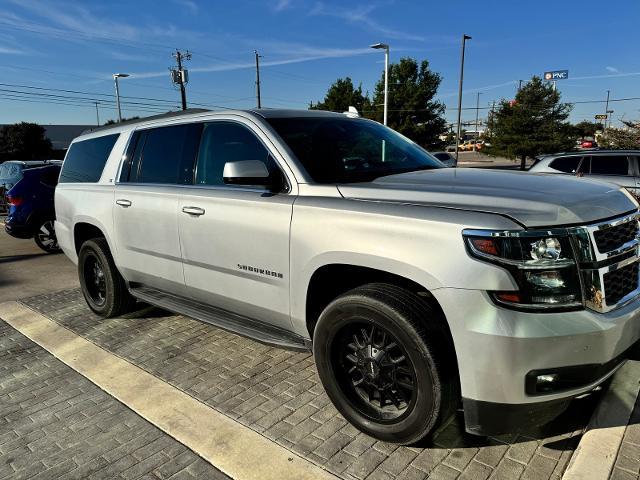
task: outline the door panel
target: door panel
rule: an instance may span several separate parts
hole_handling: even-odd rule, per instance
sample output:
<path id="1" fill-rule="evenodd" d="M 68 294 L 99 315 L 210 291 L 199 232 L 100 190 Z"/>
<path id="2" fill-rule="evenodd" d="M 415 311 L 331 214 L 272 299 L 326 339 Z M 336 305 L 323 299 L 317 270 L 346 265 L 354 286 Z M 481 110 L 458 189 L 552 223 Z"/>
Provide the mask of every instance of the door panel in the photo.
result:
<path id="1" fill-rule="evenodd" d="M 289 232 L 294 196 L 285 194 L 274 195 L 259 191 L 229 187 L 194 187 L 185 189 L 179 201 L 179 222 L 185 280 L 191 298 L 206 303 L 287 329 L 291 328 L 289 312 Z M 196 215 L 181 211 L 185 207 L 197 208 L 205 211 Z"/>
<path id="2" fill-rule="evenodd" d="M 185 289 L 177 221 L 180 188 L 176 186 L 137 185 L 117 184 L 115 190 L 114 219 L 116 242 L 118 246 L 118 267 L 128 281 L 135 282 L 183 295 Z M 125 205 L 130 201 L 130 206 Z"/>

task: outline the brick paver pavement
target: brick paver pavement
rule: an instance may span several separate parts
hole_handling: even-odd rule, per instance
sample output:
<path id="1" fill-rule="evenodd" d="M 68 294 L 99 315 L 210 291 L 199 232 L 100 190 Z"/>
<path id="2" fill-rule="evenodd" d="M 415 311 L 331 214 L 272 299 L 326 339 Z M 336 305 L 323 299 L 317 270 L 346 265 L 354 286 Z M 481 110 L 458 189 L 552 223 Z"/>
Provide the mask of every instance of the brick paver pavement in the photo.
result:
<path id="1" fill-rule="evenodd" d="M 339 476 L 350 479 L 422 479 L 426 478 L 507 479 L 560 479 L 596 402 L 594 398 L 576 401 L 563 417 L 545 428 L 525 434 L 488 438 L 471 436 L 464 433 L 459 419 L 455 419 L 430 442 L 420 447 L 402 447 L 377 441 L 359 432 L 342 418 L 331 404 L 321 385 L 311 356 L 267 346 L 186 317 L 150 308 L 116 319 L 100 319 L 89 311 L 79 291 L 75 289 L 30 298 L 22 302 L 109 351 L 140 367 L 245 425 Z"/>
<path id="2" fill-rule="evenodd" d="M 203 478 L 223 480 L 228 478 L 187 448 L 146 421 L 4 322 L 0 320 L 0 479 L 7 479 L 184 479 Z"/>

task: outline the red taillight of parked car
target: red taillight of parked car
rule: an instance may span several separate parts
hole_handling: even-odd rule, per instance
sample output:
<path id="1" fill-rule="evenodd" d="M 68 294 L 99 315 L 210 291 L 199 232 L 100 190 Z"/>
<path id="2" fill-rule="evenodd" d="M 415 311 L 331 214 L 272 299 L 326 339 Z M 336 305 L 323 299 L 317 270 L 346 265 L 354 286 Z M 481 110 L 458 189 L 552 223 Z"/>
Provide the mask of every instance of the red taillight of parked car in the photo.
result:
<path id="1" fill-rule="evenodd" d="M 22 204 L 24 202 L 23 201 L 22 197 L 9 196 L 8 199 L 8 203 L 13 206 L 18 206 Z"/>

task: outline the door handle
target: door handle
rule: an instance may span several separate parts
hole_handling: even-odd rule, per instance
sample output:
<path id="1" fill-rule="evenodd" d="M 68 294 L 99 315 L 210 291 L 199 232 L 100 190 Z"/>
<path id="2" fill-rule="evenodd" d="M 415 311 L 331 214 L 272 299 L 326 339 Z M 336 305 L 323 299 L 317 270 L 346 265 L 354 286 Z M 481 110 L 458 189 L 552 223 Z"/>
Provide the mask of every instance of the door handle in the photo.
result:
<path id="1" fill-rule="evenodd" d="M 182 212 L 190 215 L 199 216 L 204 214 L 205 210 L 201 208 L 192 206 L 185 206 L 182 208 Z"/>
<path id="2" fill-rule="evenodd" d="M 132 203 L 130 200 L 124 199 L 117 199 L 116 202 L 116 204 L 126 208 L 132 205 Z"/>

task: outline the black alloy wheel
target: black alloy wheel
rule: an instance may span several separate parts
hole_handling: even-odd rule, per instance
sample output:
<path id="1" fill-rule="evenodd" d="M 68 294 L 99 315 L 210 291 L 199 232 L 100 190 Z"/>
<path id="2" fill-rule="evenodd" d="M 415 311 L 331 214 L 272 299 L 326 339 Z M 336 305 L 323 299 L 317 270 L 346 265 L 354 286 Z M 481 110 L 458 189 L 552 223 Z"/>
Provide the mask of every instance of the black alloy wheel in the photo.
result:
<path id="1" fill-rule="evenodd" d="M 95 305 L 99 307 L 104 305 L 106 301 L 107 289 L 104 270 L 99 258 L 94 254 L 92 255 L 88 255 L 83 266 L 84 282 L 88 294 Z"/>
<path id="2" fill-rule="evenodd" d="M 402 444 L 414 444 L 434 431 L 454 413 L 459 400 L 456 360 L 450 337 L 444 326 L 446 321 L 436 309 L 412 292 L 391 284 L 371 283 L 344 293 L 331 302 L 320 315 L 313 334 L 313 351 L 319 376 L 332 403 L 349 422 L 361 431 L 379 440 Z"/>
<path id="3" fill-rule="evenodd" d="M 347 397 L 373 420 L 383 422 L 397 419 L 408 413 L 415 403 L 416 375 L 415 369 L 403 348 L 392 334 L 382 327 L 369 323 L 363 319 L 345 327 L 339 331 L 334 340 L 332 358 L 333 368 L 338 382 Z"/>
<path id="4" fill-rule="evenodd" d="M 61 251 L 57 241 L 54 228 L 54 222 L 51 218 L 40 222 L 38 227 L 34 235 L 34 239 L 39 248 L 48 253 L 57 253 Z"/>

